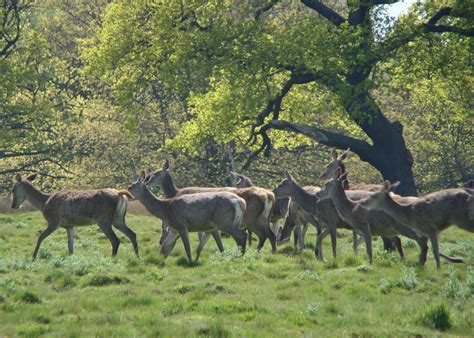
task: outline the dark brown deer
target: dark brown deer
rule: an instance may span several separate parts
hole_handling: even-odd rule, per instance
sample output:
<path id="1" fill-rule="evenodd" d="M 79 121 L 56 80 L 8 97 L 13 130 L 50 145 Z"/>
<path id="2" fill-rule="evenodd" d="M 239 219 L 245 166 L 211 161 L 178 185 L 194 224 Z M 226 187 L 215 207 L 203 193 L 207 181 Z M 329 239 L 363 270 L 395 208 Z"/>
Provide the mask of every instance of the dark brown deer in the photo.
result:
<path id="1" fill-rule="evenodd" d="M 317 236 L 315 254 L 318 259 L 323 259 L 322 248 L 322 241 L 327 235 L 331 235 L 333 255 L 334 258 L 337 255 L 336 250 L 337 242 L 336 229 L 339 228 L 353 230 L 352 226 L 345 221 L 340 216 L 331 200 L 321 200 L 317 196 L 319 189 L 314 191 L 309 191 L 297 183 L 290 173 L 286 172 L 286 179 L 282 181 L 274 191 L 277 197 L 284 196 L 291 197 L 291 200 L 304 209 L 308 213 L 315 217 L 324 229 L 321 234 Z M 290 236 L 292 223 L 285 223 L 280 236 L 282 242 Z M 369 192 L 363 191 L 350 191 L 352 197 L 358 199 L 366 197 Z M 354 251 L 357 251 L 357 237 L 354 232 Z"/>
<path id="2" fill-rule="evenodd" d="M 420 197 L 410 203 L 403 204 L 396 201 L 391 193 L 400 183 L 391 184 L 389 181 L 385 181 L 383 187 L 377 192 L 361 203 L 362 206 L 371 210 L 382 210 L 402 224 L 411 228 L 420 236 L 424 236 L 430 239 L 433 251 L 436 261 L 437 268 L 441 267 L 440 256 L 447 257 L 439 252 L 439 247 L 438 234 L 450 226 L 455 225 L 470 232 L 474 232 L 474 197 L 472 189 L 459 188 L 447 189 L 431 193 Z"/>
<path id="3" fill-rule="evenodd" d="M 128 188 L 129 192 L 139 200 L 151 214 L 159 218 L 170 227 L 171 230 L 164 242 L 161 248 L 161 253 L 166 257 L 174 246 L 179 236 L 182 239 L 188 260 L 192 261 L 191 247 L 189 241 L 188 232 L 207 232 L 217 229 L 226 233 L 233 237 L 237 244 L 241 249 L 243 255 L 245 252 L 247 234 L 240 229 L 246 208 L 246 204 L 245 200 L 232 193 L 226 192 L 212 192 L 189 194 L 185 194 L 178 197 L 167 199 L 160 199 L 151 193 L 146 185 L 148 178 L 143 170 L 136 182 L 132 183 Z M 198 260 L 203 246 L 200 242 L 196 255 Z"/>
<path id="4" fill-rule="evenodd" d="M 218 188 L 206 187 L 195 187 L 177 188 L 174 183 L 170 171 L 170 164 L 167 160 L 161 169 L 157 171 L 151 176 L 147 182 L 151 186 L 155 185 L 160 187 L 166 197 L 171 197 L 208 192 L 228 192 L 233 193 L 244 199 L 247 205 L 242 223 L 242 229 L 249 229 L 259 237 L 258 250 L 262 248 L 266 240 L 269 239 L 273 253 L 276 249 L 276 238 L 269 225 L 269 217 L 275 200 L 273 194 L 269 195 L 267 190 L 255 187 L 246 188 L 222 187 Z"/>
<path id="5" fill-rule="evenodd" d="M 41 211 L 48 224 L 46 229 L 39 236 L 32 258 L 36 259 L 38 251 L 43 240 L 60 227 L 67 228 L 69 254 L 73 254 L 74 238 L 74 227 L 90 225 L 96 222 L 112 244 L 112 256 L 116 255 L 120 242 L 112 229 L 112 225 L 127 236 L 133 245 L 136 256 L 139 257 L 138 246 L 135 233 L 125 224 L 125 216 L 127 208 L 127 197 L 132 197 L 128 191 L 119 191 L 112 189 L 80 190 L 68 190 L 50 194 L 42 192 L 33 186 L 32 182 L 38 174 L 29 175 L 26 179 L 22 179 L 20 174 L 16 174 L 12 193 L 12 208 L 17 209 L 26 199 L 36 208 Z"/>

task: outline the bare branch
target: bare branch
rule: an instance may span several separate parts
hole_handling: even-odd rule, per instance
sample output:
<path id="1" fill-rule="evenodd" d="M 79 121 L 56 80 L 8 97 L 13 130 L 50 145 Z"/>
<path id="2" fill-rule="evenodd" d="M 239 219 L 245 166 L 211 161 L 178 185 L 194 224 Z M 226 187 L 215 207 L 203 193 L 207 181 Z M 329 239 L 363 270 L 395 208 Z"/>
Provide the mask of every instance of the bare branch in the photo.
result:
<path id="1" fill-rule="evenodd" d="M 10 152 L 8 153 L 3 150 L 0 150 L 0 159 L 3 158 L 15 157 L 28 156 L 36 155 L 41 154 L 49 153 L 50 151 L 49 149 L 46 149 L 42 150 L 35 151 L 17 152 Z"/>
<path id="2" fill-rule="evenodd" d="M 301 0 L 302 3 L 308 7 L 312 9 L 333 23 L 338 26 L 347 21 L 346 20 L 346 19 L 330 8 L 325 5 L 319 0 Z"/>

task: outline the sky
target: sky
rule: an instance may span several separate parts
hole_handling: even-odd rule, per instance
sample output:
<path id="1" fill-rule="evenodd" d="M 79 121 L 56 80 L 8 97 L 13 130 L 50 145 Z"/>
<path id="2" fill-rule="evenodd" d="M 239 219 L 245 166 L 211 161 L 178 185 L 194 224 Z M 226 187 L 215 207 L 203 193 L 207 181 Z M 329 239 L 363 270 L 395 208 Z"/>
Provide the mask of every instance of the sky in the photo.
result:
<path id="1" fill-rule="evenodd" d="M 388 14 L 392 17 L 397 17 L 401 14 L 402 14 L 408 10 L 409 6 L 416 2 L 418 0 L 405 0 L 402 2 L 398 2 L 394 4 L 390 5 L 385 5 L 388 10 Z"/>

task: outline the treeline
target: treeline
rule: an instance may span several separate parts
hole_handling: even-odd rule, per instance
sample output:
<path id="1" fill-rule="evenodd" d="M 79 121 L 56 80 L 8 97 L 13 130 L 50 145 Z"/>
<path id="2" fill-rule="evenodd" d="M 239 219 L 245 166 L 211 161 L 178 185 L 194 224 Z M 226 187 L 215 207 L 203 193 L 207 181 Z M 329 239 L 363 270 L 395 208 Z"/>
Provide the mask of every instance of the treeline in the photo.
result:
<path id="1" fill-rule="evenodd" d="M 319 82 L 300 83 L 279 100 L 279 88 L 289 74 L 275 67 L 308 55 L 305 66 L 316 71 L 331 53 L 337 56 L 338 41 L 324 41 L 325 20 L 295 1 L 253 1 L 238 5 L 231 1 L 164 2 L 142 1 L 70 1 L 60 0 L 30 1 L 2 1 L 0 17 L 2 21 L 0 47 L 0 190 L 6 194 L 10 188 L 14 173 L 41 172 L 37 184 L 46 189 L 98 187 L 123 187 L 130 183 L 134 171 L 159 168 L 166 158 L 170 158 L 179 185 L 230 185 L 230 170 L 241 171 L 263 186 L 274 186 L 282 177 L 283 168 L 289 169 L 303 183 L 318 183 L 318 176 L 329 157 L 328 148 L 318 144 L 316 139 L 277 130 L 259 134 L 259 119 L 265 122 L 272 117 L 262 114 L 269 105 L 278 103 L 280 116 L 294 122 L 315 125 L 330 131 L 371 142 L 355 119 L 346 113 L 340 97 Z M 419 191 L 427 191 L 457 185 L 474 177 L 474 154 L 472 92 L 473 86 L 469 37 L 444 32 L 438 35 L 422 34 L 376 65 L 370 75 L 370 93 L 387 117 L 401 122 L 406 144 L 414 160 L 413 170 Z M 373 167 L 353 156 L 347 167 L 353 180 L 380 184 L 381 176 Z M 379 23 L 374 41 L 385 38 L 399 29 L 406 32 L 411 14 L 393 23 L 381 24 L 384 13 L 378 6 L 371 14 L 371 20 Z M 322 65 L 337 76 L 346 67 L 336 62 Z M 429 2 L 423 7 L 412 8 L 413 13 L 438 7 L 438 1 Z M 341 39 L 350 40 L 361 32 L 345 32 Z M 349 9 L 340 5 L 334 7 L 343 17 Z M 296 37 L 298 30 L 307 40 L 299 41 Z M 320 45 L 311 45 L 311 34 L 315 37 Z M 462 20 L 449 23 L 470 25 Z M 275 40 L 282 49 L 275 50 Z"/>

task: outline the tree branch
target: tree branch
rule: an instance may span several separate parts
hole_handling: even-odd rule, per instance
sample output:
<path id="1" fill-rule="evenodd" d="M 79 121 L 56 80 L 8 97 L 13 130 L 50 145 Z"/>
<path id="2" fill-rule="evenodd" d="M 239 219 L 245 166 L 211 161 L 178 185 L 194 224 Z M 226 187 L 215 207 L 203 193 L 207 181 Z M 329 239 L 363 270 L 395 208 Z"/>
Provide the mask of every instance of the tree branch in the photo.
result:
<path id="1" fill-rule="evenodd" d="M 445 25 L 437 25 L 438 21 L 445 16 L 450 16 L 452 13 L 452 7 L 443 7 L 429 19 L 427 23 L 422 26 L 429 32 L 450 32 L 466 36 L 474 36 L 474 28 L 465 29 L 460 27 Z"/>
<path id="2" fill-rule="evenodd" d="M 371 145 L 364 141 L 341 134 L 329 131 L 313 126 L 286 121 L 278 120 L 272 120 L 269 124 L 269 128 L 274 129 L 294 132 L 305 135 L 327 146 L 343 149 L 351 148 L 354 153 L 358 154 L 361 160 L 367 161 L 371 157 L 372 147 Z"/>
<path id="3" fill-rule="evenodd" d="M 11 152 L 7 153 L 3 150 L 0 150 L 0 159 L 5 158 L 13 157 L 28 156 L 42 154 L 49 153 L 50 151 L 49 149 L 45 149 L 43 150 L 34 151 L 22 152 Z"/>
<path id="4" fill-rule="evenodd" d="M 301 0 L 302 3 L 308 7 L 312 9 L 333 23 L 338 26 L 347 21 L 346 20 L 346 19 L 330 8 L 325 5 L 319 0 Z"/>

